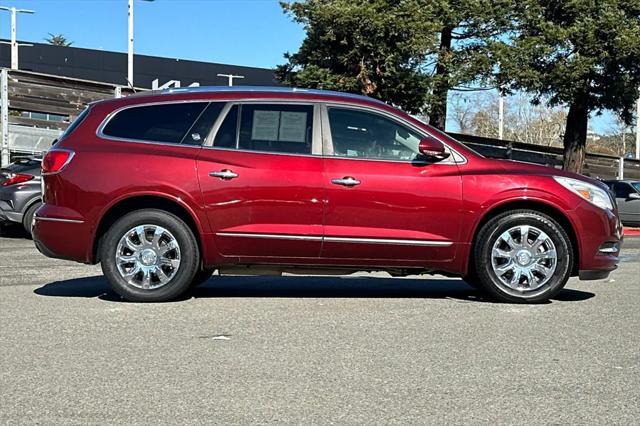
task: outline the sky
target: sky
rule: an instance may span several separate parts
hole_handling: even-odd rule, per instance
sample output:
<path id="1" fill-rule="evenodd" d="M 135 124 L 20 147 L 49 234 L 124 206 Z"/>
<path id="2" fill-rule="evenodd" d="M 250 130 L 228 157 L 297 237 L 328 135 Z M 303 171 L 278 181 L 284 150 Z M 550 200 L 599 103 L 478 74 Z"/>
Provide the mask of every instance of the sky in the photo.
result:
<path id="1" fill-rule="evenodd" d="M 157 56 L 248 66 L 271 68 L 284 62 L 283 53 L 296 51 L 304 38 L 303 28 L 284 14 L 277 0 L 156 0 L 152 2 L 134 0 L 134 30 L 135 53 Z M 20 41 L 43 42 L 49 33 L 62 34 L 77 47 L 123 52 L 127 51 L 127 0 L 0 0 L 0 5 L 35 10 L 35 14 L 18 14 L 17 36 Z M 598 133 L 610 133 L 614 118 L 609 112 L 599 116 L 594 116 L 589 125 Z M 0 38 L 10 38 L 10 20 L 8 12 L 0 12 Z"/>
<path id="2" fill-rule="evenodd" d="M 134 0 L 134 48 L 136 53 L 149 55 L 260 67 L 273 67 L 284 62 L 283 55 L 286 51 L 296 51 L 304 37 L 303 29 L 283 13 L 278 1 L 274 0 L 156 0 L 152 2 Z M 35 10 L 35 14 L 18 14 L 17 36 L 19 40 L 42 42 L 49 33 L 62 34 L 73 42 L 73 46 L 127 52 L 127 0 L 0 0 L 0 5 Z M 10 20 L 8 11 L 0 14 L 0 37 L 10 38 Z"/>

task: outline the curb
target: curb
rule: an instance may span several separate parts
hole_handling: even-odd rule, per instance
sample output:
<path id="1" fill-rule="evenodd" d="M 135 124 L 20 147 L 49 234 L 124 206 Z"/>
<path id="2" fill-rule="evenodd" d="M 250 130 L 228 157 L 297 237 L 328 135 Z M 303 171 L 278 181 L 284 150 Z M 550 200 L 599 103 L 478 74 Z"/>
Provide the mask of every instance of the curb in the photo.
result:
<path id="1" fill-rule="evenodd" d="M 624 236 L 640 236 L 640 228 L 634 228 L 624 227 Z"/>

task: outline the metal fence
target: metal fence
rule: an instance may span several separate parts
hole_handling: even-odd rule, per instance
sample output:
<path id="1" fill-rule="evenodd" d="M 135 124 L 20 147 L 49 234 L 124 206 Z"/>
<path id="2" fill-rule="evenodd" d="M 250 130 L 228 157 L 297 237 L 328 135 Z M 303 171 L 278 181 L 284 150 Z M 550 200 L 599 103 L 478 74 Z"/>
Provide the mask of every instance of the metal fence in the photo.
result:
<path id="1" fill-rule="evenodd" d="M 131 89 L 117 85 L 18 70 L 5 69 L 0 70 L 0 123 L 2 155 L 0 165 L 6 165 L 12 156 L 41 153 L 50 147 L 51 143 L 90 102 L 117 97 L 133 93 Z M 54 115 L 58 120 L 43 119 Z"/>

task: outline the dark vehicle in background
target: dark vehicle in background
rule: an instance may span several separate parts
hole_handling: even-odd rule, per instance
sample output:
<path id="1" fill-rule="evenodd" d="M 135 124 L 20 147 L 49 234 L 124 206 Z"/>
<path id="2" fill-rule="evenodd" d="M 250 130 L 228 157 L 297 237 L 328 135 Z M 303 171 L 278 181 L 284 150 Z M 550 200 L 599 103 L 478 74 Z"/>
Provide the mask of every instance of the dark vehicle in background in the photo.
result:
<path id="1" fill-rule="evenodd" d="M 40 206 L 42 202 L 41 191 L 41 160 L 33 158 L 20 159 L 4 168 L 0 169 L 0 226 L 6 222 L 11 222 L 22 224 L 27 233 L 31 234 L 31 223 L 35 212 Z"/>
<path id="2" fill-rule="evenodd" d="M 612 180 L 608 181 L 603 181 L 610 189 L 615 196 L 619 211 L 619 215 L 623 225 L 633 227 L 640 227 L 640 180 Z"/>

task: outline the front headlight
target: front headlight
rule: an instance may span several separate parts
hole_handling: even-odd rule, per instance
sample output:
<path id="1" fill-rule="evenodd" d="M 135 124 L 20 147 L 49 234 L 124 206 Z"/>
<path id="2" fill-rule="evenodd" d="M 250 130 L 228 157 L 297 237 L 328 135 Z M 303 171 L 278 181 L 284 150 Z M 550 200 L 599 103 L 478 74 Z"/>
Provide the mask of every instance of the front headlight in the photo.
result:
<path id="1" fill-rule="evenodd" d="M 594 185 L 578 180 L 564 177 L 554 176 L 554 178 L 558 183 L 593 204 L 603 209 L 613 210 L 613 203 L 608 193 L 604 190 Z"/>

